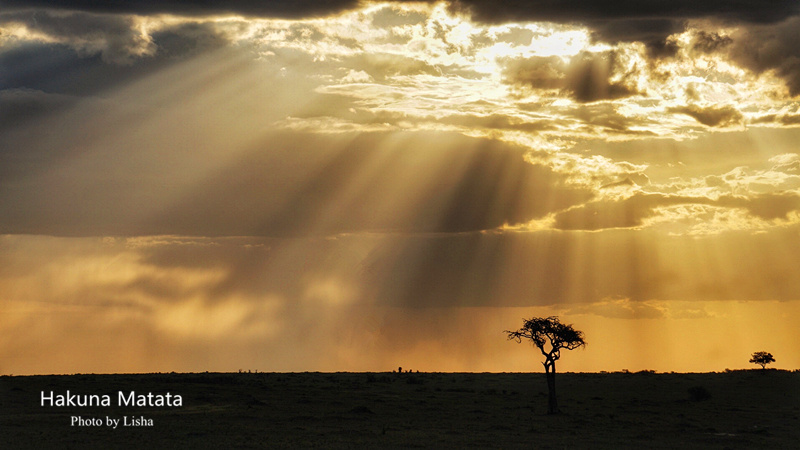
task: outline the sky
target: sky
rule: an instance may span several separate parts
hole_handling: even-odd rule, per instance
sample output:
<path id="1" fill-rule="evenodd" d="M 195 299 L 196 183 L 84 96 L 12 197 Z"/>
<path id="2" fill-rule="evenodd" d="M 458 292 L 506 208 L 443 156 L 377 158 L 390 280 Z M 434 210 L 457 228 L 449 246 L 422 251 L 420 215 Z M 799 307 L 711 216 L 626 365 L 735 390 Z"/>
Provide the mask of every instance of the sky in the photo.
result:
<path id="1" fill-rule="evenodd" d="M 339 0 L 197 2 L 141 0 L 125 2 L 0 0 L 0 332 L 0 374 L 187 371 L 388 371 L 401 367 L 423 371 L 542 371 L 541 356 L 531 345 L 507 340 L 503 331 L 520 328 L 523 318 L 555 316 L 585 333 L 587 347 L 562 354 L 558 371 L 717 371 L 748 368 L 752 352 L 771 351 L 778 369 L 800 369 L 800 100 L 800 8 L 798 1 L 527 1 L 379 2 Z"/>

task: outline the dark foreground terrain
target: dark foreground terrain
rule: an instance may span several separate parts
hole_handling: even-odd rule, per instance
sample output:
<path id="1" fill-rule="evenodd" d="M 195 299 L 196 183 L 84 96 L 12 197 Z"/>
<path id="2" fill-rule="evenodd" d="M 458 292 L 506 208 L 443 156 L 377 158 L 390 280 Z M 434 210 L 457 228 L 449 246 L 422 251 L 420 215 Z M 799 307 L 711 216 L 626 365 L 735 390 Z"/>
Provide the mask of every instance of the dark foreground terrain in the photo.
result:
<path id="1" fill-rule="evenodd" d="M 800 444 L 800 372 L 752 371 L 704 374 L 665 374 L 639 373 L 559 374 L 557 378 L 561 415 L 547 416 L 544 374 L 402 373 L 229 373 L 41 376 L 0 376 L 0 448 L 387 448 L 681 448 L 798 448 Z M 41 407 L 41 392 L 63 394 L 68 390 L 73 394 L 109 394 L 112 405 L 105 407 Z M 131 392 L 180 395 L 184 405 L 180 407 L 117 406 L 118 391 Z M 152 422 L 152 426 L 106 427 L 107 418 L 121 419 L 125 416 Z M 99 419 L 101 426 L 70 426 L 74 416 Z"/>

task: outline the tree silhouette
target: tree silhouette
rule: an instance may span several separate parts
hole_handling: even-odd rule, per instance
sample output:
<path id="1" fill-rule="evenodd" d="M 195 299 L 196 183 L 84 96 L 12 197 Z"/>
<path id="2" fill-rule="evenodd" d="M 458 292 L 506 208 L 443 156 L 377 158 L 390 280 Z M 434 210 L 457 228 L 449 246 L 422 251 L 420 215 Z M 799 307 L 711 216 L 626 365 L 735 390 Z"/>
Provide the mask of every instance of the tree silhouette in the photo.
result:
<path id="1" fill-rule="evenodd" d="M 564 324 L 560 322 L 557 315 L 545 318 L 539 318 L 523 319 L 524 326 L 516 331 L 506 331 L 509 340 L 516 340 L 519 344 L 523 338 L 532 341 L 545 357 L 544 364 L 549 392 L 548 403 L 548 414 L 554 414 L 559 412 L 557 404 L 555 385 L 555 376 L 556 372 L 555 363 L 560 357 L 560 351 L 564 349 L 571 350 L 586 345 L 583 332 L 573 329 L 572 325 Z"/>
<path id="2" fill-rule="evenodd" d="M 775 362 L 773 355 L 768 352 L 761 351 L 752 353 L 752 357 L 748 362 L 761 365 L 762 369 L 765 369 L 766 365 L 770 363 Z"/>

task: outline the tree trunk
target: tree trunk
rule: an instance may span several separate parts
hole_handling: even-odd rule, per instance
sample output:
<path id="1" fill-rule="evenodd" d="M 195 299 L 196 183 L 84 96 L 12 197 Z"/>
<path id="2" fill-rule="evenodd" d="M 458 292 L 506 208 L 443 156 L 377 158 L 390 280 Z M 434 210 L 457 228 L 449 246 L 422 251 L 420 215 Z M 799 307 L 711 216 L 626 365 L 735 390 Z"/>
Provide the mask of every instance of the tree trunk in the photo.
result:
<path id="1" fill-rule="evenodd" d="M 556 414 L 559 412 L 557 402 L 555 384 L 555 363 L 554 361 L 548 365 L 545 365 L 548 388 L 549 395 L 548 396 L 548 414 Z"/>

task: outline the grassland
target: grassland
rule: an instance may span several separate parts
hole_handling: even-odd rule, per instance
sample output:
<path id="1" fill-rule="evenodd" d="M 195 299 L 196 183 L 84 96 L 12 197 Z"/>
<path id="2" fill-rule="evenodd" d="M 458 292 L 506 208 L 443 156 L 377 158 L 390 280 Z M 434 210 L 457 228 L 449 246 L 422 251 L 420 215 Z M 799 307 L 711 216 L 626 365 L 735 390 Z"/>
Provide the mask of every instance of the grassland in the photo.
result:
<path id="1" fill-rule="evenodd" d="M 702 374 L 606 373 L 571 373 L 557 374 L 560 415 L 545 415 L 547 398 L 543 373 L 239 373 L 24 376 L 0 376 L 0 448 L 468 448 L 539 448 L 543 449 L 618 448 L 798 448 L 800 444 L 800 372 L 752 370 Z M 112 395 L 111 407 L 41 407 L 41 391 L 67 392 Z M 169 393 L 182 395 L 182 407 L 117 407 L 117 391 L 143 393 Z M 72 415 L 87 418 L 144 417 L 153 420 L 153 427 L 70 427 Z"/>

